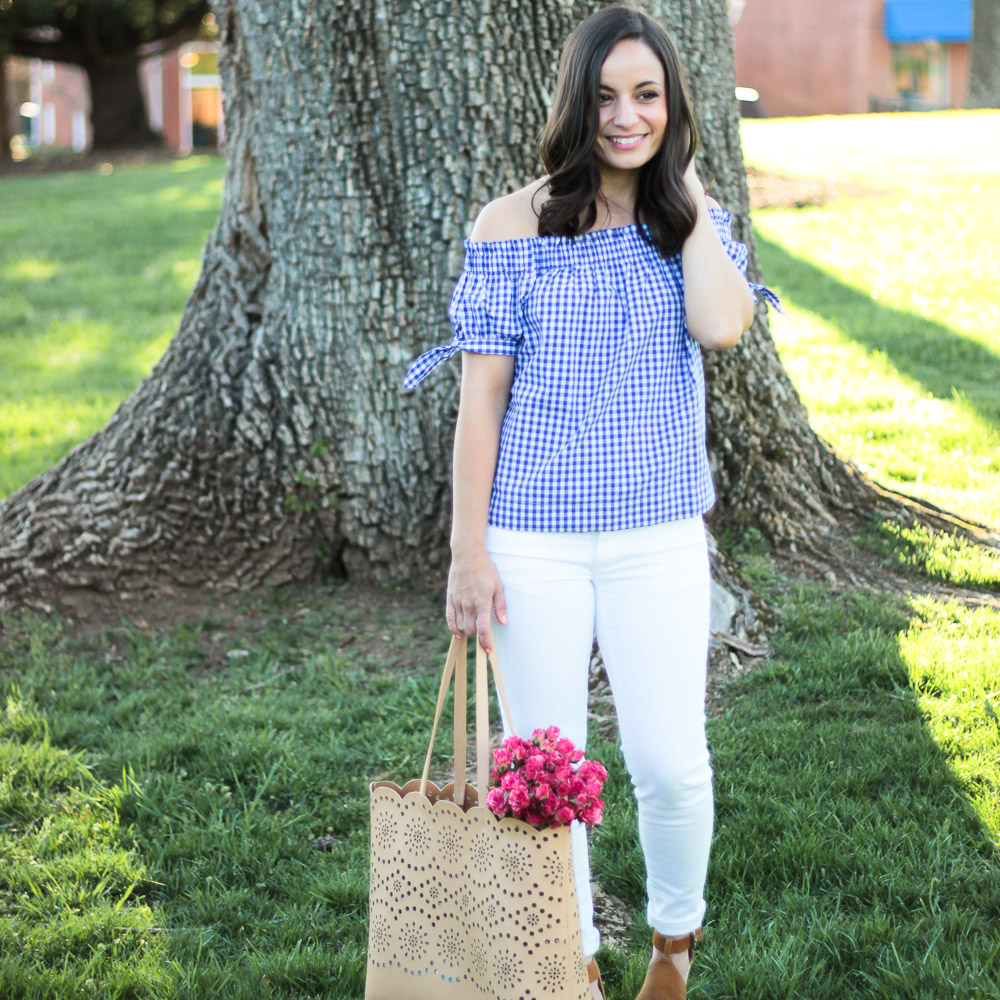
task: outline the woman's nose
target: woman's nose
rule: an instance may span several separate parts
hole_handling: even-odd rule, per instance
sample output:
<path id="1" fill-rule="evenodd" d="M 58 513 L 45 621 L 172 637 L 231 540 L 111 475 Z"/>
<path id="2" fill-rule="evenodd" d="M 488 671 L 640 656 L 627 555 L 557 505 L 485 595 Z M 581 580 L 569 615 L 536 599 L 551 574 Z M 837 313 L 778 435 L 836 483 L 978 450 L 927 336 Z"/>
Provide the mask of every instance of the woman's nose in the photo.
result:
<path id="1" fill-rule="evenodd" d="M 621 126 L 632 124 L 638 119 L 635 111 L 635 107 L 631 99 L 626 97 L 616 102 L 614 121 L 616 125 Z"/>

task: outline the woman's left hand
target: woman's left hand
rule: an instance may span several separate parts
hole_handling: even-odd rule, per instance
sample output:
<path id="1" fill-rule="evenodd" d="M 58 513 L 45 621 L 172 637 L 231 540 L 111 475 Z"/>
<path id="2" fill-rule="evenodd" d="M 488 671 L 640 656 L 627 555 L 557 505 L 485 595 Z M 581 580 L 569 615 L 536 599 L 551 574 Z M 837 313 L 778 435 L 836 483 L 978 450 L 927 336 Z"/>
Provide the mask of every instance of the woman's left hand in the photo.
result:
<path id="1" fill-rule="evenodd" d="M 684 181 L 696 203 L 701 199 L 705 197 L 705 189 L 697 174 L 695 162 L 695 158 L 693 156 L 687 167 L 683 176 Z"/>

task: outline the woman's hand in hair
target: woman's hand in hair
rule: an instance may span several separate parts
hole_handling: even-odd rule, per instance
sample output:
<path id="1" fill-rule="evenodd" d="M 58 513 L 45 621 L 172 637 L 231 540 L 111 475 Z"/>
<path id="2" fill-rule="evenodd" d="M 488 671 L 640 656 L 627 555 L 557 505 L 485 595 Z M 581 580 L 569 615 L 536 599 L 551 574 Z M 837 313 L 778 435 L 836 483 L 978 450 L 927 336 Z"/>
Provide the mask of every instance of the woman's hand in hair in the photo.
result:
<path id="1" fill-rule="evenodd" d="M 701 203 L 706 197 L 705 188 L 697 174 L 694 157 L 693 156 L 683 176 L 683 180 L 687 187 L 699 210 L 703 207 Z"/>

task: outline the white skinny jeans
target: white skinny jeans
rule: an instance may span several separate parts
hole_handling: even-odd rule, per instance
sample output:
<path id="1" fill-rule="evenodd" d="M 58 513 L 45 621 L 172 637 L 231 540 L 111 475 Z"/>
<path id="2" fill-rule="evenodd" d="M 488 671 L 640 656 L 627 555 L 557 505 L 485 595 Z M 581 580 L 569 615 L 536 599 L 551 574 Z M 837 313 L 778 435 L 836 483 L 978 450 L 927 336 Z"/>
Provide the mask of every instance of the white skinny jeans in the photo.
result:
<path id="1" fill-rule="evenodd" d="M 623 754 L 637 798 L 639 838 L 646 864 L 647 922 L 662 934 L 677 937 L 701 925 L 706 905 L 703 896 L 714 818 L 713 779 L 705 733 L 705 703 L 709 625 L 709 568 L 705 529 L 700 516 L 636 528 L 589 532 L 528 532 L 487 526 L 486 545 L 504 586 L 508 624 L 491 623 L 506 694 L 516 729 L 500 707 L 505 734 L 529 738 L 534 728 L 555 725 L 580 749 L 586 746 L 589 666 L 595 630 L 615 702 Z M 586 825 L 575 820 L 570 830 L 585 956 L 597 952 L 601 935 L 594 924 Z"/>

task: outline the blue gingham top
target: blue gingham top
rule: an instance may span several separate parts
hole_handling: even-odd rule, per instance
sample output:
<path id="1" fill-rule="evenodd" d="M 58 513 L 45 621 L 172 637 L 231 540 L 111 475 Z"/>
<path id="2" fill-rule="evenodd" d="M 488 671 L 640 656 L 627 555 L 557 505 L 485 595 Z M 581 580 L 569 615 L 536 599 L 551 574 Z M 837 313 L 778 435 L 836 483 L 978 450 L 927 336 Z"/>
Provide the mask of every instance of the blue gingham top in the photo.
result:
<path id="1" fill-rule="evenodd" d="M 566 237 L 552 236 L 464 242 L 467 263 L 455 288 L 449 313 L 456 333 L 450 344 L 433 348 L 416 359 L 405 376 L 403 387 L 411 388 L 458 350 L 515 356 L 511 400 L 501 427 L 498 460 L 489 506 L 488 524 L 515 530 L 556 531 L 617 530 L 698 515 L 712 507 L 715 497 L 705 443 L 705 395 L 700 347 L 686 329 L 680 252 L 667 259 L 642 238 L 637 224 Z M 747 246 L 732 239 L 729 212 L 712 207 L 709 213 L 729 256 L 746 273 Z M 776 306 L 778 298 L 762 285 L 750 284 Z"/>

